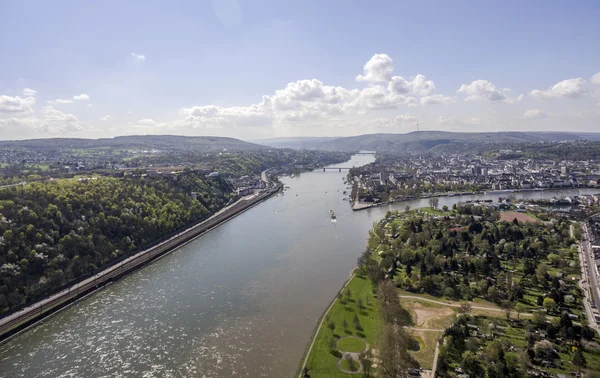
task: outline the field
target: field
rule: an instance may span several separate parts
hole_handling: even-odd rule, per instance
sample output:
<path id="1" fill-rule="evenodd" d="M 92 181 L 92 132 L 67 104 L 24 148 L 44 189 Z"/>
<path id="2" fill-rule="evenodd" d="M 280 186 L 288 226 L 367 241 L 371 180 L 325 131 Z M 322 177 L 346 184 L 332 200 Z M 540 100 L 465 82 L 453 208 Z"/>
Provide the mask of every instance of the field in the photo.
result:
<path id="1" fill-rule="evenodd" d="M 339 350 L 354 352 L 364 349 L 364 343 L 359 339 L 363 339 L 372 347 L 377 339 L 382 324 L 379 316 L 371 282 L 367 279 L 356 276 L 349 281 L 346 289 L 342 291 L 342 298 L 346 298 L 345 292 L 349 289 L 351 294 L 350 299 L 343 304 L 338 297 L 333 306 L 326 317 L 322 327 L 315 337 L 316 341 L 308 358 L 306 367 L 308 368 L 311 378 L 345 377 L 352 376 L 339 370 L 337 366 L 340 359 Z M 337 355 L 331 353 L 329 342 L 332 337 L 337 344 Z M 353 319 L 357 314 L 362 330 L 355 327 Z M 335 326 L 333 331 L 327 326 L 332 322 Z M 359 308 L 359 301 L 363 304 L 364 308 Z M 343 327 L 345 319 L 347 326 Z M 352 335 L 358 338 L 347 337 Z M 346 361 L 342 366 L 346 366 Z"/>
<path id="2" fill-rule="evenodd" d="M 504 212 L 501 212 L 500 215 L 501 219 L 508 222 L 512 222 L 515 218 L 520 222 L 536 223 L 540 221 L 539 220 L 533 216 L 529 214 L 525 213 L 508 211 Z"/>

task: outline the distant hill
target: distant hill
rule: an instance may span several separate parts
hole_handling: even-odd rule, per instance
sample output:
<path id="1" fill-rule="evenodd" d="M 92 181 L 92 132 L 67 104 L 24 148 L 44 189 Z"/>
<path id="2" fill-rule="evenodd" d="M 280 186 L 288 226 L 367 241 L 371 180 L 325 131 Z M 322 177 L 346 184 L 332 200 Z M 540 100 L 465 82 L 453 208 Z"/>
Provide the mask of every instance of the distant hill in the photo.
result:
<path id="1" fill-rule="evenodd" d="M 326 140 L 308 140 L 303 142 L 303 148 L 336 151 L 347 151 L 370 150 L 383 152 L 388 151 L 404 151 L 408 152 L 433 151 L 448 151 L 460 148 L 467 144 L 516 143 L 573 140 L 583 139 L 592 140 L 600 140 L 600 134 L 590 133 L 544 132 L 495 132 L 467 133 L 436 131 L 421 131 L 402 134 L 368 134 L 350 137 L 345 137 Z"/>
<path id="2" fill-rule="evenodd" d="M 225 149 L 234 151 L 247 150 L 256 150 L 265 149 L 266 147 L 256 144 L 243 141 L 235 138 L 204 136 L 197 137 L 191 136 L 157 135 L 147 135 L 145 136 L 122 136 L 111 138 L 92 139 L 74 138 L 61 138 L 35 139 L 16 141 L 0 141 L 0 148 L 13 147 L 19 147 L 33 149 L 102 148 L 142 148 L 164 150 L 188 150 L 192 149 L 198 151 L 216 151 Z"/>
<path id="3" fill-rule="evenodd" d="M 251 140 L 250 142 L 272 147 L 277 148 L 305 149 L 316 149 L 312 146 L 318 145 L 320 143 L 335 140 L 333 139 L 338 139 L 341 137 L 281 137 L 277 138 L 273 138 L 256 140 Z"/>

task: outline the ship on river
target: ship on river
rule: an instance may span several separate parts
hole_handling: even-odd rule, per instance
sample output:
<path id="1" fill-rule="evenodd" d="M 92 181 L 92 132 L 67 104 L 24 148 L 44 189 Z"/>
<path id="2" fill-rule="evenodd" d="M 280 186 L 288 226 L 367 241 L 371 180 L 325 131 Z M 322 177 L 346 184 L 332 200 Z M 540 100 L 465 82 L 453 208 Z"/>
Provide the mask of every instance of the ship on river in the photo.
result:
<path id="1" fill-rule="evenodd" d="M 336 220 L 336 216 L 333 210 L 331 208 L 330 211 L 330 216 L 331 220 Z"/>

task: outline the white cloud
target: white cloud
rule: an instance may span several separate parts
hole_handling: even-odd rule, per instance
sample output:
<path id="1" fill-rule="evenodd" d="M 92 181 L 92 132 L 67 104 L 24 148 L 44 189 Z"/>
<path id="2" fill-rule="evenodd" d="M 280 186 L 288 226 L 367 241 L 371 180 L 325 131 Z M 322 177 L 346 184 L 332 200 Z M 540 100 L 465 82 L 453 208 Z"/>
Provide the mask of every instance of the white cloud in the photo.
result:
<path id="1" fill-rule="evenodd" d="M 397 125 L 408 124 L 416 123 L 418 120 L 418 118 L 414 116 L 407 113 L 408 114 L 397 115 L 399 116 L 394 117 L 393 121 L 393 125 Z"/>
<path id="2" fill-rule="evenodd" d="M 23 91 L 24 96 L 29 97 L 34 96 L 37 92 L 36 90 L 29 88 L 24 88 Z"/>
<path id="3" fill-rule="evenodd" d="M 525 112 L 523 117 L 526 119 L 531 119 L 544 118 L 548 116 L 548 114 L 542 110 L 540 109 L 530 109 L 532 110 L 528 110 Z"/>
<path id="4" fill-rule="evenodd" d="M 27 113 L 33 111 L 33 106 L 36 102 L 35 97 L 28 97 L 22 98 L 18 96 L 13 97 L 4 95 L 0 95 L 0 113 Z"/>
<path id="5" fill-rule="evenodd" d="M 82 94 L 81 94 L 73 96 L 73 100 L 78 101 L 85 101 L 89 100 L 89 96 L 85 93 L 84 93 Z"/>
<path id="6" fill-rule="evenodd" d="M 425 75 L 419 74 L 412 79 L 408 80 L 400 76 L 393 76 L 388 84 L 388 90 L 394 93 L 403 94 L 410 93 L 421 96 L 426 96 L 432 93 L 435 89 L 435 85 L 433 81 L 425 79 Z"/>
<path id="7" fill-rule="evenodd" d="M 356 78 L 357 81 L 377 82 L 386 82 L 390 81 L 393 68 L 393 60 L 386 54 L 376 54 L 363 66 L 363 75 L 358 75 Z"/>
<path id="8" fill-rule="evenodd" d="M 103 121 L 108 121 L 112 119 L 110 115 L 106 115 L 102 117 L 99 119 Z"/>
<path id="9" fill-rule="evenodd" d="M 144 55 L 138 54 L 132 52 L 130 55 L 130 60 L 135 63 L 139 63 L 142 62 L 146 60 L 146 58 Z"/>
<path id="10" fill-rule="evenodd" d="M 83 123 L 80 123 L 74 115 L 62 112 L 50 106 L 46 106 L 41 109 L 41 118 L 30 117 L 24 118 L 14 118 L 0 119 L 0 127 L 6 130 L 2 133 L 9 132 L 13 135 L 23 137 L 32 137 L 38 133 L 49 134 L 56 134 L 63 135 L 66 133 L 74 133 L 84 130 Z"/>
<path id="11" fill-rule="evenodd" d="M 599 72 L 595 74 L 590 78 L 590 83 L 597 85 L 600 85 L 600 72 Z"/>
<path id="12" fill-rule="evenodd" d="M 585 81 L 581 78 L 573 78 L 571 79 L 564 80 L 556 84 L 550 88 L 546 90 L 539 90 L 535 89 L 530 92 L 530 96 L 536 98 L 544 99 L 563 98 L 570 98 L 574 99 L 580 97 L 587 92 L 585 85 Z"/>
<path id="13" fill-rule="evenodd" d="M 485 101 L 498 102 L 511 103 L 514 101 L 506 94 L 511 90 L 507 88 L 500 90 L 492 83 L 486 80 L 475 80 L 468 84 L 462 84 L 457 92 L 466 95 L 465 101 Z"/>
<path id="14" fill-rule="evenodd" d="M 445 96 L 438 94 L 436 95 L 428 96 L 420 98 L 420 104 L 423 105 L 427 105 L 442 104 L 446 105 L 455 103 L 456 101 L 456 97 L 452 96 Z"/>
<path id="15" fill-rule="evenodd" d="M 73 100 L 61 99 L 55 99 L 57 100 L 52 100 L 48 101 L 48 103 L 53 105 L 60 104 L 69 104 L 73 103 Z"/>
<path id="16" fill-rule="evenodd" d="M 71 98 L 73 99 L 60 99 L 52 100 L 48 101 L 48 104 L 54 105 L 63 104 L 71 104 L 75 101 L 88 101 L 90 98 L 88 94 L 84 93 L 78 95 L 76 95 Z M 89 108 L 92 105 L 88 105 Z"/>
<path id="17" fill-rule="evenodd" d="M 152 119 L 142 119 L 136 122 L 135 123 L 135 124 L 145 126 L 156 126 L 156 122 Z"/>
<path id="18" fill-rule="evenodd" d="M 436 119 L 436 123 L 442 126 L 469 126 L 478 125 L 482 123 L 479 117 L 474 117 L 466 119 L 462 119 L 452 116 L 440 116 Z"/>

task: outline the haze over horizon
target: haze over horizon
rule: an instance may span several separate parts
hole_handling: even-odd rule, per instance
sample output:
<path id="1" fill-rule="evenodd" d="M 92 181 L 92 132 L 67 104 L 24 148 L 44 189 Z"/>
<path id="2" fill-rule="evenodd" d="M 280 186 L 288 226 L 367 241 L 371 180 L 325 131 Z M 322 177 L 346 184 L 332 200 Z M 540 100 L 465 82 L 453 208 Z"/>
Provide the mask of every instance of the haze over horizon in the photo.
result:
<path id="1" fill-rule="evenodd" d="M 4 5 L 0 16 L 0 39 L 5 57 L 0 75 L 0 140 L 58 137 L 96 138 L 123 135 L 166 134 L 227 136 L 246 140 L 298 136 L 346 136 L 373 133 L 407 133 L 418 129 L 466 132 L 493 131 L 550 131 L 597 132 L 600 118 L 600 50 L 596 48 L 599 29 L 600 4 L 590 1 L 573 4 L 552 4 L 542 1 L 450 4 L 443 2 L 400 4 L 388 0 L 368 9 L 356 3 L 304 1 L 282 2 L 268 0 L 251 3 L 233 0 L 166 3 L 133 1 L 124 3 L 110 0 L 99 3 L 63 1 L 47 8 L 42 2 L 11 2 Z"/>

